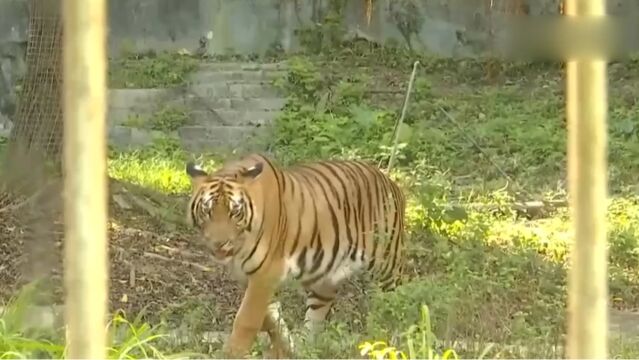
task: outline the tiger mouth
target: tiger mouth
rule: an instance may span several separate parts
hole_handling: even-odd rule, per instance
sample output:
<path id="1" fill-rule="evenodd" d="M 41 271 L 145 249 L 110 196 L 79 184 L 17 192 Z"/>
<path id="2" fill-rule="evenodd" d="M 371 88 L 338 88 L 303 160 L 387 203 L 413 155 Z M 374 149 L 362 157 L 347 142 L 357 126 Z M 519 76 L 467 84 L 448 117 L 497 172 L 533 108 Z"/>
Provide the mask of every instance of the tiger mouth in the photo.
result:
<path id="1" fill-rule="evenodd" d="M 217 258 L 220 259 L 224 259 L 233 256 L 233 249 L 226 250 L 220 249 L 213 251 L 213 255 Z"/>
<path id="2" fill-rule="evenodd" d="M 214 257 L 220 260 L 224 260 L 225 259 L 233 256 L 234 254 L 234 248 L 230 240 L 229 240 L 214 249 L 213 252 Z"/>

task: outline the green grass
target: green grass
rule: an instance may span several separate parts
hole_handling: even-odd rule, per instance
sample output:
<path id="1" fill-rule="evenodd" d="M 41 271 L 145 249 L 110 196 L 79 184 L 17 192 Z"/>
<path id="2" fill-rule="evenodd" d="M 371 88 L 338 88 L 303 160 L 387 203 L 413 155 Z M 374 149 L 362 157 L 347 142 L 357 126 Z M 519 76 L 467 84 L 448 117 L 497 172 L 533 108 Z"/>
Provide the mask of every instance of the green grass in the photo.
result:
<path id="1" fill-rule="evenodd" d="M 63 328 L 53 329 L 38 328 L 33 322 L 28 320 L 31 306 L 38 290 L 38 282 L 25 285 L 18 294 L 5 305 L 0 313 L 0 359 L 20 359 L 39 358 L 62 359 L 66 358 L 66 349 Z M 123 312 L 117 312 L 110 317 L 107 332 L 107 347 L 106 354 L 108 359 L 140 359 L 144 358 L 167 359 L 186 358 L 190 356 L 202 356 L 195 353 L 182 353 L 168 354 L 161 349 L 167 336 L 160 327 L 143 322 L 139 316 L 130 321 Z M 31 324 L 36 326 L 25 326 Z"/>
<path id="2" fill-rule="evenodd" d="M 351 297 L 339 301 L 325 334 L 313 344 L 302 344 L 299 357 L 359 357 L 358 344 L 382 340 L 408 353 L 417 341 L 405 333 L 415 324 L 423 324 L 421 305 L 428 305 L 432 335 L 447 345 L 434 349 L 440 355 L 452 347 L 459 357 L 562 357 L 552 348 L 564 343 L 567 263 L 570 247 L 569 216 L 565 208 L 550 209 L 545 215 L 529 219 L 511 209 L 516 200 L 565 199 L 566 137 L 562 77 L 555 66 L 501 64 L 502 77 L 496 84 L 482 78 L 483 62 L 455 61 L 424 59 L 401 138 L 403 142 L 394 174 L 409 196 L 408 281 L 393 293 L 382 294 L 373 289 L 363 294 L 353 285 L 346 288 Z M 310 59 L 302 57 L 291 59 L 291 72 L 278 84 L 290 92 L 290 103 L 276 123 L 272 147 L 279 164 L 318 158 L 364 158 L 386 165 L 389 157 L 389 147 L 413 57 L 401 52 L 377 56 L 355 51 L 354 62 L 341 53 Z M 614 72 L 611 80 L 609 149 L 611 201 L 608 205 L 609 280 L 611 305 L 620 309 L 639 308 L 639 198 L 636 192 L 636 175 L 639 171 L 639 107 L 635 102 L 636 89 L 614 78 L 614 74 L 636 74 L 639 67 L 630 61 Z M 110 152 L 109 176 L 167 193 L 187 195 L 190 185 L 184 171 L 185 160 L 193 158 L 173 141 L 162 141 L 149 148 L 133 152 Z M 288 325 L 297 331 L 303 318 L 303 299 L 294 289 L 285 288 L 280 295 Z M 626 358 L 639 356 L 639 341 L 612 338 L 610 356 Z M 208 155 L 198 158 L 211 170 L 222 162 L 222 156 Z M 398 96 L 371 94 L 368 89 L 398 90 Z M 459 342 L 480 344 L 472 349 Z M 505 345 L 525 346 L 525 351 Z M 418 354 L 428 358 L 427 351 Z"/>

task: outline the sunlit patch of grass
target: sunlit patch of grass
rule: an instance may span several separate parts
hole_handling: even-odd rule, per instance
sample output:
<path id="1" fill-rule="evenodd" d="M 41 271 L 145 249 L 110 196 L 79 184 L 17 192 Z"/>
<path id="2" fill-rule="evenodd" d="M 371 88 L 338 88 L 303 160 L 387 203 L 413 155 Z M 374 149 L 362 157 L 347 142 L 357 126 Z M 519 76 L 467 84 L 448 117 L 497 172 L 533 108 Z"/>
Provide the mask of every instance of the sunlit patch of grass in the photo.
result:
<path id="1" fill-rule="evenodd" d="M 110 177 L 163 192 L 168 193 L 183 193 L 188 191 L 190 184 L 188 178 L 184 172 L 184 162 L 173 159 L 168 159 L 157 156 L 143 156 L 138 152 L 131 152 L 129 153 L 120 153 L 116 155 L 108 160 L 108 172 Z"/>
<path id="2" fill-rule="evenodd" d="M 145 149 L 122 152 L 112 151 L 108 160 L 108 173 L 110 177 L 165 193 L 174 194 L 187 193 L 191 185 L 188 177 L 185 172 L 185 167 L 189 157 L 181 148 L 154 147 Z M 216 170 L 220 163 L 212 156 L 201 156 L 194 160 L 208 171 Z"/>

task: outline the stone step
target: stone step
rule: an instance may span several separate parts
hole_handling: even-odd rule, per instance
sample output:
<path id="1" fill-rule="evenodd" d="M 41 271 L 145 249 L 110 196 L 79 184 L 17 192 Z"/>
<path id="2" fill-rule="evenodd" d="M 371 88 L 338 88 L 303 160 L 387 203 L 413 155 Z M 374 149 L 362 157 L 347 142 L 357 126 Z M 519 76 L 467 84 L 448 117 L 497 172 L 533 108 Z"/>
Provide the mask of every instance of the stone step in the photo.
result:
<path id="1" fill-rule="evenodd" d="M 110 109 L 126 109 L 144 111 L 151 111 L 168 104 L 190 107 L 197 107 L 200 102 L 208 108 L 259 110 L 280 110 L 286 103 L 286 98 L 275 96 L 252 97 L 230 96 L 216 96 L 223 93 L 231 95 L 231 87 L 224 85 L 218 86 L 201 86 L 194 90 L 184 89 L 113 89 L 109 91 L 108 104 Z M 240 94 L 259 91 L 259 87 L 232 87 L 233 92 Z M 268 95 L 272 91 L 266 90 L 264 94 Z"/>
<path id="2" fill-rule="evenodd" d="M 231 109 L 244 110 L 267 110 L 271 111 L 275 110 L 277 111 L 283 109 L 287 102 L 287 99 L 283 98 L 231 98 L 230 101 Z"/>
<path id="3" fill-rule="evenodd" d="M 270 109 L 281 109 L 286 101 L 281 92 L 273 87 L 256 84 L 235 84 L 215 83 L 213 84 L 202 84 L 194 85 L 186 89 L 110 89 L 108 95 L 108 104 L 110 109 L 121 108 L 144 111 L 156 109 L 161 105 L 169 103 L 188 106 L 198 98 L 207 101 L 207 107 L 216 106 L 223 108 Z"/>
<path id="4" fill-rule="evenodd" d="M 201 92 L 203 88 L 198 91 L 170 89 L 118 89 L 109 91 L 108 118 L 109 124 L 123 124 L 128 122 L 131 117 L 139 117 L 143 120 L 150 117 L 156 112 L 164 108 L 173 106 L 191 113 L 196 113 L 197 121 L 212 116 L 211 123 L 235 125 L 225 122 L 223 118 L 216 120 L 216 111 L 230 111 L 226 116 L 235 119 L 239 117 L 233 112 L 260 112 L 279 111 L 286 105 L 286 99 L 278 97 L 230 97 L 208 95 Z M 232 95 L 230 85 L 206 86 L 207 91 L 212 94 L 221 94 Z M 257 92 L 259 88 L 253 87 L 232 87 L 235 94 L 248 94 Z M 273 114 L 267 114 L 268 119 L 272 119 Z M 208 113 L 203 115 L 197 112 Z"/>
<path id="5" fill-rule="evenodd" d="M 205 109 L 187 110 L 188 119 L 185 119 L 187 124 L 192 124 L 205 125 L 209 124 L 213 125 L 240 126 L 260 126 L 271 123 L 279 116 L 280 112 L 276 110 L 249 110 L 228 108 L 222 109 Z M 145 124 L 152 119 L 153 112 L 148 112 L 134 111 L 127 109 L 117 108 L 115 109 L 110 109 L 108 116 L 108 123 L 112 126 L 118 126 L 122 125 L 132 127 L 145 127 Z"/>
<path id="6" fill-rule="evenodd" d="M 271 85 L 274 80 L 285 77 L 287 73 L 284 71 L 266 71 L 262 70 L 252 71 L 220 71 L 208 70 L 204 71 L 200 70 L 192 74 L 188 78 L 188 83 L 193 84 L 205 84 L 222 82 L 227 84 L 234 83 L 252 83 L 266 85 Z"/>
<path id="7" fill-rule="evenodd" d="M 240 148 L 246 150 L 263 150 L 264 146 L 262 142 L 255 140 L 261 135 L 265 134 L 265 128 L 259 128 L 248 126 L 184 126 L 178 130 L 178 135 L 184 148 L 188 151 L 195 152 L 203 152 L 219 150 L 231 151 Z"/>
<path id="8" fill-rule="evenodd" d="M 187 151 L 200 152 L 204 152 L 220 150 L 227 150 L 231 151 L 240 148 L 247 150 L 263 150 L 265 147 L 263 141 L 255 141 L 259 136 L 267 133 L 268 127 L 240 126 L 216 126 L 194 125 L 184 126 L 179 129 L 173 134 L 167 134 L 157 131 L 127 127 L 127 126 L 111 126 L 108 133 L 109 145 L 117 149 L 133 149 L 151 145 L 153 141 L 167 135 L 173 135 L 178 137 L 182 145 Z"/>
<path id="9" fill-rule="evenodd" d="M 231 83 L 232 84 L 220 83 L 203 83 L 199 84 L 194 84 L 189 87 L 188 91 L 201 97 L 212 98 L 271 98 L 284 97 L 283 93 L 274 87 L 257 84 Z"/>
<path id="10" fill-rule="evenodd" d="M 288 63 L 284 61 L 282 62 L 267 63 L 245 62 L 208 62 L 199 64 L 198 69 L 202 71 L 257 71 L 261 70 L 270 71 L 283 71 L 288 69 Z"/>
<path id="11" fill-rule="evenodd" d="M 230 109 L 226 110 L 197 110 L 189 112 L 192 123 L 203 125 L 206 124 L 210 124 L 232 126 L 260 126 L 272 123 L 280 113 L 279 111 L 247 110 L 241 110 Z"/>
<path id="12" fill-rule="evenodd" d="M 179 89 L 159 89 L 155 88 L 153 89 L 110 89 L 108 92 L 108 106 L 111 108 L 123 108 L 142 111 L 156 109 L 158 105 L 179 97 L 183 90 Z"/>
<path id="13" fill-rule="evenodd" d="M 159 139 L 166 135 L 171 135 L 155 130 L 143 129 L 119 125 L 113 125 L 108 128 L 108 133 L 109 145 L 119 149 L 130 149 L 142 147 L 150 145 L 155 139 Z"/>
<path id="14" fill-rule="evenodd" d="M 204 97 L 194 94 L 186 94 L 184 97 L 184 106 L 193 109 L 198 109 L 203 107 L 207 109 L 218 110 L 234 109 L 237 110 L 264 110 L 275 111 L 280 110 L 286 105 L 287 100 L 283 98 L 230 98 Z"/>

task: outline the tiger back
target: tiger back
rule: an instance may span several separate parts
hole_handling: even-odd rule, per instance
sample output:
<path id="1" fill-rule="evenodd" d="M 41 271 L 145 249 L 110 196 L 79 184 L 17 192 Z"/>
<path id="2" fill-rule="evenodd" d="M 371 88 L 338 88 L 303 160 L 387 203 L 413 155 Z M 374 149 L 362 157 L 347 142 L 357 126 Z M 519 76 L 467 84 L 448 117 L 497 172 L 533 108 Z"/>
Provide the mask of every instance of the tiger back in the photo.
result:
<path id="1" fill-rule="evenodd" d="M 385 290 L 395 286 L 403 267 L 402 254 L 404 242 L 405 198 L 399 186 L 377 168 L 360 161 L 323 161 L 299 165 L 285 169 L 277 167 L 266 157 L 255 154 L 230 163 L 211 175 L 189 162 L 186 170 L 192 181 L 192 195 L 189 203 L 188 220 L 201 231 L 202 236 L 219 262 L 229 265 L 246 286 L 246 292 L 235 319 L 233 331 L 227 345 L 231 355 L 240 355 L 247 352 L 257 332 L 269 323 L 266 309 L 280 283 L 289 277 L 300 282 L 307 292 L 305 324 L 309 329 L 316 329 L 325 319 L 337 295 L 337 288 L 355 272 L 368 271 Z"/>

